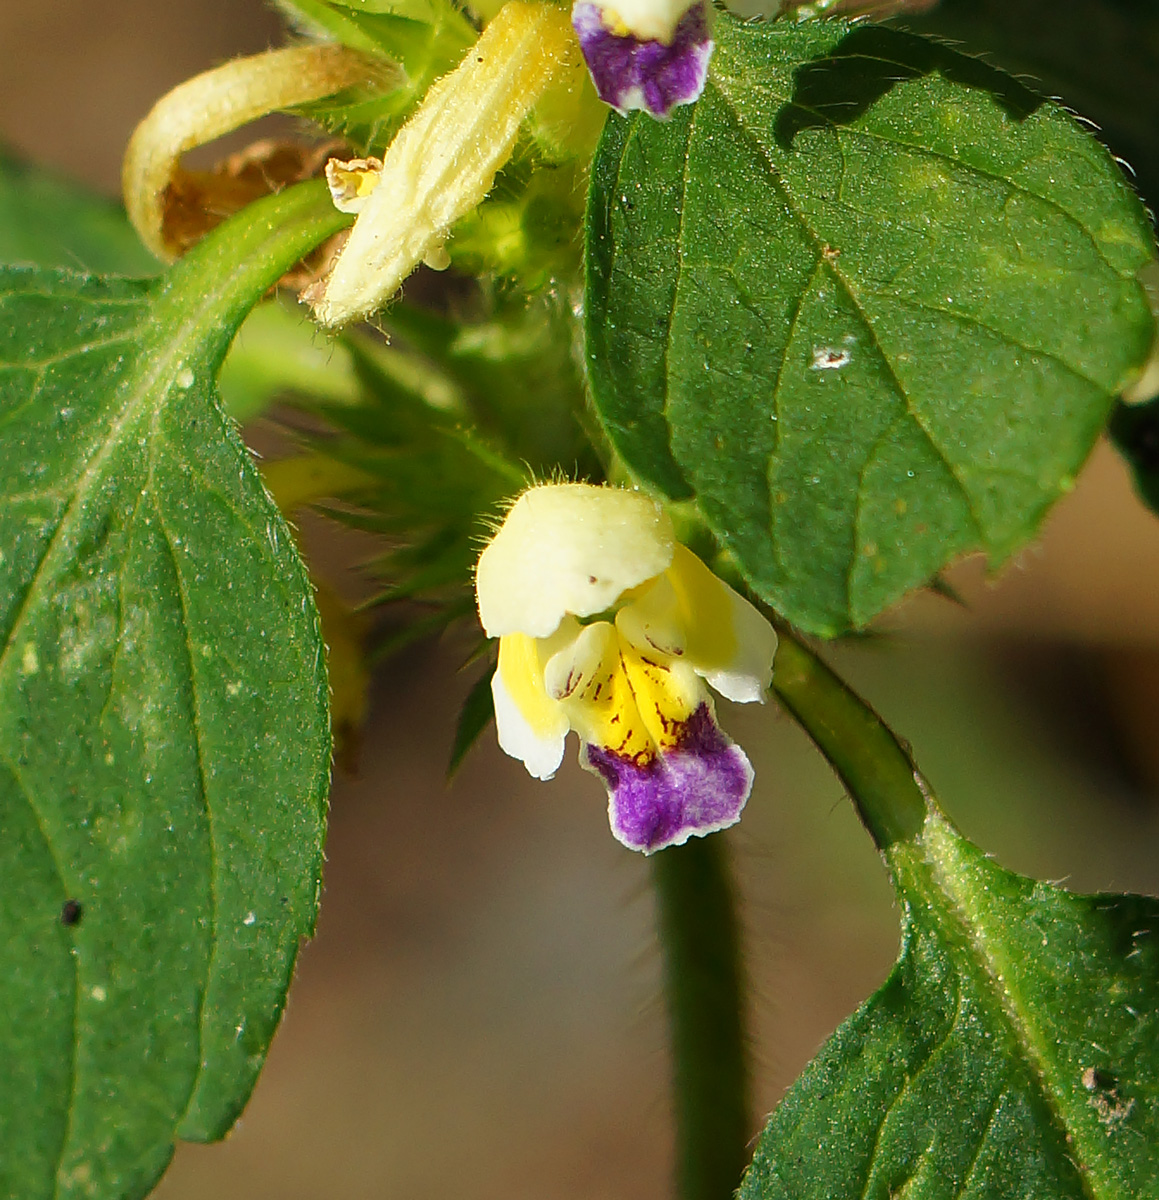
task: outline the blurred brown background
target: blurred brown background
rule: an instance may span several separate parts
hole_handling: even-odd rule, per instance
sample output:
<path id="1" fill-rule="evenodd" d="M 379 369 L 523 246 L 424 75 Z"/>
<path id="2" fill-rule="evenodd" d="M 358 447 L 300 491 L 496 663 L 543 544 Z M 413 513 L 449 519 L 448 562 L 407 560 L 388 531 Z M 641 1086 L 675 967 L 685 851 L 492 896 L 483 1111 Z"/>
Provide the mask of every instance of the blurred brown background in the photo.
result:
<path id="1" fill-rule="evenodd" d="M 664 1030 L 645 863 L 609 837 L 601 786 L 570 764 L 552 784 L 537 784 L 486 739 L 450 789 L 442 781 L 458 703 L 470 682 L 456 673 L 462 646 L 421 648 L 379 677 L 358 778 L 337 780 L 320 935 L 303 953 L 288 1012 L 251 1106 L 225 1146 L 182 1146 L 158 1195 L 168 1200 L 215 1196 L 260 1200 L 462 1197 L 466 1200 L 647 1200 L 667 1196 L 671 1151 Z M 841 666 L 914 746 L 927 774 L 961 827 L 1010 866 L 1083 889 L 1159 889 L 1159 521 L 1136 504 L 1123 466 L 1101 446 L 1075 492 L 1059 506 L 1042 541 L 988 587 L 976 562 L 954 572 L 970 608 L 922 597 L 886 622 L 886 635 L 834 653 Z M 753 757 L 758 782 L 743 824 L 730 834 L 745 902 L 759 1114 L 768 1111 L 827 1034 L 886 974 L 895 952 L 896 922 L 884 876 L 836 783 L 794 727 L 771 706 L 757 712 L 721 703 L 722 720 Z M 254 52 L 279 39 L 279 19 L 255 0 L 0 0 L 0 141 L 112 192 L 131 127 L 166 88 L 236 52 Z"/>

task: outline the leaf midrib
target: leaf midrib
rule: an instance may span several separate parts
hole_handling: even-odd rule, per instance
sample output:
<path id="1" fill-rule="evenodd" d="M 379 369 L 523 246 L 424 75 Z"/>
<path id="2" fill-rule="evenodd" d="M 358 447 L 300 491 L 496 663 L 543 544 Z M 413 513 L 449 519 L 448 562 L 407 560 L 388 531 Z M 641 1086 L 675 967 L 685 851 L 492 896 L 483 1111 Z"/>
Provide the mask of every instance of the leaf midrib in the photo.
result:
<path id="1" fill-rule="evenodd" d="M 160 338 L 160 328 L 154 327 L 151 338 L 140 336 L 136 339 L 139 349 L 137 361 L 118 390 L 128 395 L 119 414 L 73 487 L 69 501 L 26 591 L 4 646 L 0 651 L 0 677 L 4 676 L 20 629 L 55 569 L 61 546 L 75 525 L 84 501 L 99 480 L 105 463 L 124 440 L 124 434 L 150 405 L 157 411 L 161 409 L 172 381 L 171 372 L 197 348 L 197 342 L 203 338 L 221 296 L 215 289 L 203 297 L 171 339 L 165 339 L 166 349 L 154 358 L 148 352 Z M 143 311 L 137 329 L 143 333 L 154 314 L 157 296 L 150 292 L 142 304 Z M 84 347 L 77 347 L 60 358 L 64 361 L 82 352 Z M 149 471 L 153 464 L 153 446 L 151 442 L 149 449 Z"/>
<path id="2" fill-rule="evenodd" d="M 955 873 L 960 837 L 939 812 L 935 811 L 928 818 L 918 841 L 922 862 L 929 868 L 931 879 L 948 906 L 950 915 L 962 936 L 962 945 L 970 952 L 969 959 L 978 977 L 996 1002 L 1043 1100 L 1053 1119 L 1064 1146 L 1074 1143 L 1081 1152 L 1087 1149 L 1081 1129 L 1070 1121 L 1058 1094 L 1051 1086 L 1045 1060 L 1036 1043 L 1036 1038 L 1015 997 L 1004 984 L 1003 973 L 988 946 L 988 938 L 971 912 L 965 890 L 956 883 Z M 1092 1178 L 1085 1155 L 1081 1161 L 1073 1159 L 1076 1174 L 1086 1200 L 1120 1200 L 1114 1191 L 1101 1189 Z"/>
<path id="3" fill-rule="evenodd" d="M 856 289 L 835 264 L 824 259 L 824 245 L 800 208 L 795 197 L 777 170 L 763 141 L 744 121 L 739 110 L 724 90 L 718 88 L 725 111 L 733 125 L 757 153 L 775 190 L 781 195 L 787 208 L 815 251 L 815 272 L 827 267 L 834 280 L 845 294 L 863 326 L 888 375 L 893 390 L 902 407 L 955 482 L 960 491 L 979 534 L 986 540 L 985 528 L 976 507 L 976 501 L 956 467 L 920 416 L 909 393 L 900 380 L 894 364 L 881 344 L 873 323 L 864 309 Z M 854 531 L 864 498 L 859 490 L 854 523 Z M 847 590 L 846 615 L 851 615 L 852 609 Z M 856 545 L 851 552 L 856 555 Z"/>

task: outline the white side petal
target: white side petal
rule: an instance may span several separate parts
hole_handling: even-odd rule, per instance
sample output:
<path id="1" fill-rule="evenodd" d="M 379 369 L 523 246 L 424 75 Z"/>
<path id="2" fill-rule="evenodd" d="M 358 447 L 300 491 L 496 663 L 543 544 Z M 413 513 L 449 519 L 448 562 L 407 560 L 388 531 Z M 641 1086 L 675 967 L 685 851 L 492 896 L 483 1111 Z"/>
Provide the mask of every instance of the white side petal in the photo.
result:
<path id="1" fill-rule="evenodd" d="M 491 679 L 499 746 L 509 755 L 522 761 L 530 774 L 535 778 L 545 780 L 552 778 L 562 762 L 568 726 L 566 719 L 561 715 L 561 727 L 546 733 L 537 733 L 522 714 L 503 682 L 498 669 Z"/>
<path id="2" fill-rule="evenodd" d="M 746 600 L 732 589 L 722 584 L 729 594 L 732 623 L 736 639 L 736 651 L 732 661 L 718 668 L 702 672 L 704 677 L 713 688 L 728 699 L 739 703 L 763 702 L 772 680 L 773 663 L 778 637 L 769 622 Z"/>
<path id="3" fill-rule="evenodd" d="M 761 701 L 770 684 L 777 637 L 772 627 L 756 608 L 718 577 L 694 554 L 683 546 L 677 546 L 667 577 L 674 589 L 687 637 L 686 661 L 724 697 L 741 702 Z"/>
<path id="4" fill-rule="evenodd" d="M 614 626 L 607 622 L 595 622 L 579 630 L 577 635 L 547 660 L 544 669 L 544 685 L 548 696 L 559 702 L 575 696 L 580 697 L 604 687 L 611 688 L 610 676 L 620 665 Z"/>
<path id="5" fill-rule="evenodd" d="M 610 608 L 623 592 L 663 572 L 672 560 L 675 543 L 670 519 L 656 503 L 641 492 L 582 484 L 547 484 L 528 489 L 515 503 L 498 533 L 481 555 L 475 584 L 481 622 L 489 637 L 521 632 L 533 637 L 547 637 L 555 631 L 566 613 L 585 618 Z"/>

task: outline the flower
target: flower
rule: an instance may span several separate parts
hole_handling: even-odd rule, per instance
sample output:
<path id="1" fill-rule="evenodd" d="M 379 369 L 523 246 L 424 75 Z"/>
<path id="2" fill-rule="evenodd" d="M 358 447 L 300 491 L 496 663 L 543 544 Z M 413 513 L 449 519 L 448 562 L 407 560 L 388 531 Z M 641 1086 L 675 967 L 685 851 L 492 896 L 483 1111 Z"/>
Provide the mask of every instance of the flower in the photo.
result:
<path id="1" fill-rule="evenodd" d="M 456 69 L 436 82 L 389 146 L 382 160 L 337 161 L 327 174 L 334 202 L 341 210 L 359 214 L 348 239 L 326 277 L 317 281 L 302 296 L 322 324 L 335 328 L 374 313 L 388 301 L 422 260 L 446 266 L 444 246 L 454 222 L 474 210 L 490 191 L 497 173 L 510 158 L 522 123 L 553 86 L 568 87 L 571 73 L 583 74 L 566 13 L 541 0 L 507 0 Z"/>
<path id="2" fill-rule="evenodd" d="M 582 765 L 600 776 L 608 787 L 611 830 L 623 844 L 647 853 L 735 824 L 750 793 L 754 774 L 745 753 L 719 729 L 705 680 L 729 700 L 761 701 L 770 681 L 777 635 L 755 608 L 713 574 L 692 552 L 676 541 L 670 519 L 656 503 L 640 492 L 575 483 L 534 486 L 519 497 L 477 564 L 476 587 L 480 618 L 487 635 L 499 638 L 498 664 L 492 684 L 500 746 L 540 779 L 552 778 L 562 761 L 568 730 L 579 733 Z"/>
<path id="3" fill-rule="evenodd" d="M 710 8 L 707 0 L 577 0 L 572 11 L 572 22 L 600 98 L 621 112 L 640 109 L 659 119 L 667 119 L 674 107 L 695 101 L 703 90 L 714 44 L 710 36 Z"/>
<path id="4" fill-rule="evenodd" d="M 184 248 L 169 226 L 174 189 L 182 180 L 181 156 L 273 111 L 317 100 L 355 85 L 371 85 L 387 89 L 398 86 L 404 77 L 400 68 L 341 45 L 305 44 L 235 59 L 183 82 L 156 103 L 134 132 L 127 147 L 122 170 L 122 186 L 127 215 L 146 247 L 162 261 L 173 261 Z"/>

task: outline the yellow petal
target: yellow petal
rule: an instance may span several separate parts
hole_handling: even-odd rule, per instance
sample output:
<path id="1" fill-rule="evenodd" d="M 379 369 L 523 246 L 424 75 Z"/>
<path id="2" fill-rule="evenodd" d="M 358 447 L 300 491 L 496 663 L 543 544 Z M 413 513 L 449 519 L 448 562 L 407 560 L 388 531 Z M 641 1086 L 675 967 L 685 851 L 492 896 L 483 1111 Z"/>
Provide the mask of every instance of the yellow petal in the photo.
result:
<path id="1" fill-rule="evenodd" d="M 559 698 L 559 704 L 584 743 L 597 745 L 623 758 L 646 762 L 654 757 L 657 749 L 642 720 L 620 654 L 620 640 L 614 627 L 609 622 L 597 622 L 583 628 L 577 638 L 546 661 L 545 680 L 549 692 Z"/>
<path id="2" fill-rule="evenodd" d="M 686 625 L 688 617 L 681 604 L 675 588 L 667 572 L 634 590 L 630 598 L 616 615 L 616 626 L 621 635 L 643 652 L 653 652 L 674 658 L 683 658 L 687 649 Z"/>
<path id="3" fill-rule="evenodd" d="M 535 639 L 516 633 L 500 639 L 498 664 L 492 683 L 499 743 L 506 753 L 523 761 L 529 772 L 536 778 L 547 779 L 554 775 L 562 760 L 569 723 L 562 706 L 549 696 L 545 688 L 540 645 Z"/>
<path id="4" fill-rule="evenodd" d="M 668 657 L 653 650 L 643 651 L 625 636 L 619 636 L 620 656 L 624 672 L 631 687 L 641 722 L 651 741 L 662 751 L 673 749 L 680 743 L 684 726 L 701 704 L 710 703 L 710 698 L 702 680 L 687 662 Z"/>
<path id="5" fill-rule="evenodd" d="M 626 591 L 663 572 L 672 560 L 675 544 L 671 523 L 664 511 L 643 493 L 585 484 L 546 484 L 528 490 L 515 502 L 502 527 L 480 558 L 475 582 L 481 623 L 490 637 L 518 631 L 542 638 L 555 631 L 566 613 L 585 618 L 607 610 Z"/>
<path id="6" fill-rule="evenodd" d="M 334 206 L 341 212 L 356 214 L 360 212 L 380 180 L 383 163 L 375 157 L 363 159 L 342 160 L 330 158 L 325 165 L 325 176 Z"/>
<path id="7" fill-rule="evenodd" d="M 684 546 L 677 545 L 672 563 L 666 574 L 674 589 L 686 638 L 685 661 L 727 698 L 741 702 L 761 701 L 771 681 L 773 660 L 777 642 L 776 634 L 769 622 L 746 600 L 721 580 L 694 554 Z"/>

